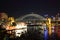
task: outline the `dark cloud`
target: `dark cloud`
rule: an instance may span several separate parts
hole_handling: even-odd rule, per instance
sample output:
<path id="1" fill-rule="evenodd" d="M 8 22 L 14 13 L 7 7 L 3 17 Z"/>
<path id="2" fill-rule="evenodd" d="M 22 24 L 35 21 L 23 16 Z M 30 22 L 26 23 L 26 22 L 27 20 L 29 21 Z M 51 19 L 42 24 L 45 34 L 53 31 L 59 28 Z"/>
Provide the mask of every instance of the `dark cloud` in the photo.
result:
<path id="1" fill-rule="evenodd" d="M 6 11 L 10 17 L 11 16 L 18 17 L 22 15 L 27 14 L 27 12 L 35 12 L 41 15 L 47 14 L 52 15 L 56 14 L 58 12 L 59 8 L 59 4 L 57 0 L 43 0 L 37 1 L 39 0 L 34 1 L 32 0 L 28 1 L 30 0 L 26 1 L 28 0 L 22 1 L 24 0 L 20 1 L 22 0 L 9 0 L 11 1 L 7 0 L 3 0 L 5 1 L 1 0 L 0 3 L 1 4 L 0 7 L 0 11 Z M 17 15 L 19 16 L 16 16 Z"/>

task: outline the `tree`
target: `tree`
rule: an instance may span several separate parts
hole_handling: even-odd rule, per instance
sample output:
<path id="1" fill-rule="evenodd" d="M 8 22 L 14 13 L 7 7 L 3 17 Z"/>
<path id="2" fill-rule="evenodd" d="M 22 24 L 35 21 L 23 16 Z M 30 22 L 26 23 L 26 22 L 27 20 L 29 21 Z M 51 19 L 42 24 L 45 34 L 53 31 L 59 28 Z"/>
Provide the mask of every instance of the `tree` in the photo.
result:
<path id="1" fill-rule="evenodd" d="M 8 15 L 5 13 L 1 13 L 2 16 L 0 17 L 6 19 L 8 18 Z"/>

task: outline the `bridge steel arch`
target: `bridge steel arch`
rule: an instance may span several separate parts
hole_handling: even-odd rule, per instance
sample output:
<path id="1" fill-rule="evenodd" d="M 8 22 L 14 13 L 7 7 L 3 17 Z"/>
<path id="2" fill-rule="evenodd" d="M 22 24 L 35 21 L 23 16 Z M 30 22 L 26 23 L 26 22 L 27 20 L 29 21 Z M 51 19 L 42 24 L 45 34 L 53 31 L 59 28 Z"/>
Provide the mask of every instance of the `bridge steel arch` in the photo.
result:
<path id="1" fill-rule="evenodd" d="M 18 18 L 19 19 L 15 19 L 18 21 L 19 20 L 24 20 L 24 18 L 31 16 L 38 18 L 42 20 L 46 19 L 42 16 L 37 14 L 31 13 L 33 14 L 28 14 Z"/>

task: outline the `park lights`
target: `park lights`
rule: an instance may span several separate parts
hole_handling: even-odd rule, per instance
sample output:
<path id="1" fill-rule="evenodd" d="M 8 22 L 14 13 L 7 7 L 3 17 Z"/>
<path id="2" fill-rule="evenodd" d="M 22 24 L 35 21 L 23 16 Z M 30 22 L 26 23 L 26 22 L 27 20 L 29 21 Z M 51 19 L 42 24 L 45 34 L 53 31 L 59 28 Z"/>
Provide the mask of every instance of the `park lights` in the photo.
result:
<path id="1" fill-rule="evenodd" d="M 16 37 L 20 37 L 22 34 L 27 32 L 27 24 L 23 22 L 19 22 L 18 24 L 16 21 L 16 26 L 14 22 L 13 25 L 13 26 L 8 25 L 6 28 L 6 29 L 8 32 L 7 33 L 11 34 L 12 32 L 13 30 L 14 32 Z M 8 30 L 12 30 L 12 31 L 8 31 Z"/>
<path id="2" fill-rule="evenodd" d="M 20 37 L 23 32 L 24 34 L 26 30 L 27 32 L 27 25 L 23 22 L 19 22 L 21 23 L 17 23 L 15 33 L 16 36 Z"/>

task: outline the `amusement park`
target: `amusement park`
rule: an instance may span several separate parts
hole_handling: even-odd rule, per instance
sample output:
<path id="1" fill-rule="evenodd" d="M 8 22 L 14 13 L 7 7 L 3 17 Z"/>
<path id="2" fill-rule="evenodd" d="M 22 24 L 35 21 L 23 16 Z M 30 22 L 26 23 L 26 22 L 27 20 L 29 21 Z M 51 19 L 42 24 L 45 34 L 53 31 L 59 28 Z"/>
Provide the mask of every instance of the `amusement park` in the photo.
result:
<path id="1" fill-rule="evenodd" d="M 59 14 L 52 18 L 47 16 L 47 17 L 42 16 L 38 14 L 34 13 L 27 14 L 18 18 L 15 19 L 14 17 L 10 17 L 5 13 L 0 13 L 0 39 L 3 40 L 60 40 L 60 16 L 59 18 L 60 15 Z"/>

